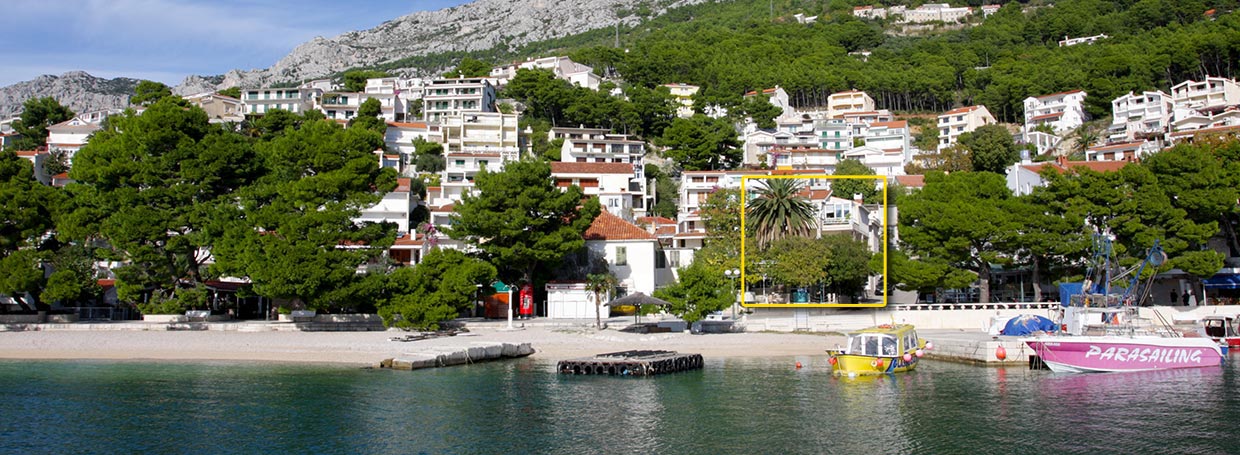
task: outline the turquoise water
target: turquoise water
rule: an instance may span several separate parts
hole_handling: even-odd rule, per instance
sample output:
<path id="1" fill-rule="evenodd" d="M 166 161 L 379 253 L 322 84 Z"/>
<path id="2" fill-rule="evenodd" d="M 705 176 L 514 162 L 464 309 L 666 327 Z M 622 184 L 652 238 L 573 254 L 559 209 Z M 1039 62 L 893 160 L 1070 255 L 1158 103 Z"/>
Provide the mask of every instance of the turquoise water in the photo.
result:
<path id="1" fill-rule="evenodd" d="M 525 360 L 410 372 L 319 366 L 246 363 L 0 362 L 4 396 L 0 403 L 0 453 L 763 453 L 1237 453 L 1240 449 L 1240 400 L 1235 363 L 1219 368 L 1117 374 L 1061 375 L 1018 368 L 995 369 L 926 361 L 913 373 L 870 380 L 842 380 L 831 377 L 822 358 L 708 361 L 705 370 L 655 378 L 559 377 L 552 362 Z M 809 365 L 800 371 L 791 367 L 796 359 Z"/>

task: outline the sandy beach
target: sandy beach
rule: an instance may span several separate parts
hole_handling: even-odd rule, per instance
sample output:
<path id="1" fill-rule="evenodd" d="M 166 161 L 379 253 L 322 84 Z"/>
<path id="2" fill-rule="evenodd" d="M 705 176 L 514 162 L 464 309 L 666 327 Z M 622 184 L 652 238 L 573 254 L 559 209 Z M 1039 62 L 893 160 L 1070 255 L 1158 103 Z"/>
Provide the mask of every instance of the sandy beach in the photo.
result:
<path id="1" fill-rule="evenodd" d="M 389 339 L 408 332 L 309 332 L 287 331 L 258 332 L 218 331 L 132 331 L 116 330 L 0 332 L 0 359 L 79 359 L 188 361 L 205 360 L 223 360 L 333 363 L 363 365 L 375 365 L 381 360 L 440 346 L 466 346 L 473 342 L 530 342 L 536 351 L 534 358 L 552 361 L 632 349 L 659 349 L 701 354 L 707 358 L 823 355 L 825 349 L 843 342 L 843 337 L 811 334 L 769 333 L 691 334 L 683 333 L 637 334 L 577 327 L 529 327 L 512 331 L 489 328 L 472 329 L 468 334 L 410 342 L 397 342 Z"/>

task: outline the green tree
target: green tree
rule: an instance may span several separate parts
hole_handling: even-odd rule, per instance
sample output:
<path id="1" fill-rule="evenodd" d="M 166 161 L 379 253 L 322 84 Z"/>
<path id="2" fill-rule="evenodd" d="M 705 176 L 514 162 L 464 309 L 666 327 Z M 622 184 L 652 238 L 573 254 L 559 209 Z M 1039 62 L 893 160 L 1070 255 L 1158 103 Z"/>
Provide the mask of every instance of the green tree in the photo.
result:
<path id="1" fill-rule="evenodd" d="M 47 279 L 46 285 L 39 298 L 46 302 L 59 302 L 63 305 L 71 305 L 90 302 L 101 295 L 102 289 L 98 284 L 94 270 L 94 261 L 89 248 L 83 245 L 71 245 L 62 246 L 55 255 L 52 262 L 55 270 Z"/>
<path id="2" fill-rule="evenodd" d="M 437 330 L 442 322 L 453 319 L 460 313 L 469 309 L 480 286 L 486 287 L 496 279 L 496 268 L 484 261 L 472 258 L 457 250 L 443 249 L 432 249 L 417 267 L 396 269 L 388 278 L 393 295 L 379 302 L 378 311 L 386 326 L 408 329 Z"/>
<path id="3" fill-rule="evenodd" d="M 971 132 L 963 133 L 958 139 L 958 143 L 968 151 L 973 171 L 986 171 L 1002 174 L 1006 174 L 1006 168 L 1020 160 L 1020 152 L 1011 135 L 1002 125 L 984 125 Z"/>
<path id="4" fill-rule="evenodd" d="M 572 186 L 563 191 L 555 186 L 548 164 L 539 161 L 525 160 L 508 162 L 501 173 L 481 171 L 475 179 L 478 195 L 465 195 L 457 205 L 447 232 L 452 238 L 464 241 L 479 249 L 484 256 L 499 267 L 506 282 L 534 283 L 534 272 L 540 264 L 551 265 L 563 261 L 566 256 L 584 248 L 584 233 L 600 210 L 597 198 L 584 199 L 580 188 Z"/>
<path id="5" fill-rule="evenodd" d="M 254 147 L 266 168 L 263 177 L 239 195 L 239 203 L 231 204 L 225 218 L 242 221 L 228 226 L 222 239 L 212 251 L 216 258 L 214 271 L 220 274 L 251 277 L 255 293 L 269 298 L 294 300 L 294 304 L 318 309 L 350 302 L 339 302 L 340 294 L 333 291 L 353 284 L 359 266 L 378 257 L 395 240 L 395 225 L 390 223 L 356 223 L 362 209 L 373 205 L 396 186 L 395 171 L 380 168 L 371 152 L 384 145 L 380 133 L 360 128 L 342 128 L 333 122 L 322 120 L 307 120 L 267 141 L 259 141 Z"/>
<path id="6" fill-rule="evenodd" d="M 360 104 L 358 111 L 358 115 L 348 123 L 350 128 L 362 128 L 382 134 L 386 131 L 387 126 L 385 121 L 380 117 L 382 107 L 380 101 L 376 98 L 370 98 Z"/>
<path id="7" fill-rule="evenodd" d="M 10 148 L 18 150 L 33 150 L 39 147 L 45 146 L 48 134 L 48 127 L 72 119 L 75 114 L 72 110 L 59 104 L 55 98 L 51 97 L 30 98 L 23 103 L 23 109 L 19 119 L 13 122 L 12 129 L 21 136 Z"/>
<path id="8" fill-rule="evenodd" d="M 877 186 L 877 179 L 831 179 L 832 193 L 837 197 L 851 200 L 857 194 L 862 195 L 863 201 L 868 204 L 875 204 L 882 203 L 882 192 Z M 853 158 L 840 160 L 833 175 L 838 176 L 875 175 L 874 170 L 864 165 L 860 160 Z"/>
<path id="9" fill-rule="evenodd" d="M 801 194 L 806 187 L 803 180 L 777 178 L 764 180 L 763 185 L 756 187 L 757 197 L 748 202 L 746 209 L 746 224 L 753 226 L 755 237 L 760 248 L 766 248 L 778 239 L 790 236 L 798 236 L 807 237 L 811 235 L 815 216 L 815 209 Z"/>
<path id="10" fill-rule="evenodd" d="M 1019 220 L 1014 219 L 1011 209 L 1013 198 L 1002 175 L 986 172 L 965 172 L 946 174 L 932 172 L 926 175 L 926 184 L 924 188 L 903 198 L 899 207 L 900 212 L 899 227 L 902 240 L 909 246 L 911 254 L 916 254 L 924 260 L 939 261 L 960 269 L 977 273 L 981 290 L 980 298 L 984 302 L 989 302 L 991 264 L 1006 262 L 1014 248 L 1011 243 L 1019 228 Z"/>
<path id="11" fill-rule="evenodd" d="M 415 149 L 415 165 L 418 172 L 427 173 L 437 173 L 445 169 L 446 165 L 445 159 L 443 155 L 443 145 L 437 142 L 427 141 L 419 137 L 413 140 L 413 144 Z"/>
<path id="12" fill-rule="evenodd" d="M 690 324 L 702 320 L 709 313 L 722 310 L 733 303 L 733 297 L 728 291 L 728 284 L 721 270 L 718 270 L 695 261 L 691 266 L 679 269 L 679 279 L 675 284 L 656 290 L 653 296 L 671 303 L 670 311 Z"/>
<path id="13" fill-rule="evenodd" d="M 656 195 L 654 204 L 651 210 L 651 215 L 665 217 L 675 219 L 678 212 L 679 187 L 678 182 L 657 166 L 653 164 L 646 164 L 644 167 L 645 177 L 649 180 L 654 180 L 655 190 Z"/>
<path id="14" fill-rule="evenodd" d="M 237 99 L 241 99 L 241 89 L 239 86 L 235 86 L 220 90 L 219 89 L 216 93 L 220 95 L 226 96 Z"/>
<path id="15" fill-rule="evenodd" d="M 754 121 L 758 128 L 772 129 L 776 127 L 775 118 L 782 114 L 781 108 L 770 102 L 770 97 L 764 94 L 760 94 L 756 96 L 746 98 L 740 105 L 740 112 Z"/>
<path id="16" fill-rule="evenodd" d="M 601 319 L 601 310 L 603 295 L 610 295 L 619 284 L 615 276 L 608 272 L 604 273 L 592 274 L 587 275 L 586 290 L 593 294 L 596 311 L 596 328 L 602 330 Z"/>
<path id="17" fill-rule="evenodd" d="M 206 113 L 195 107 L 185 108 L 170 96 L 152 103 L 141 116 L 130 111 L 110 118 L 105 128 L 93 134 L 88 144 L 77 154 L 70 175 L 77 183 L 67 187 L 72 198 L 69 213 L 57 222 L 60 232 L 71 239 L 101 239 L 107 241 L 106 255 L 128 264 L 116 270 L 118 296 L 125 301 L 138 301 L 149 295 L 149 304 L 171 310 L 202 302 L 208 256 L 200 253 L 213 247 L 218 224 L 227 222 L 224 213 L 236 204 L 235 190 L 252 182 L 259 173 L 258 162 L 248 142 L 220 126 L 209 124 Z"/>
<path id="18" fill-rule="evenodd" d="M 161 99 L 173 96 L 170 88 L 162 83 L 147 80 L 143 80 L 136 85 L 135 89 L 135 93 L 130 99 L 130 104 L 137 106 L 148 106 Z"/>
<path id="19" fill-rule="evenodd" d="M 491 65 L 476 59 L 469 57 L 465 57 L 453 70 L 445 72 L 442 76 L 445 78 L 458 78 L 485 77 L 490 75 L 492 69 Z"/>
<path id="20" fill-rule="evenodd" d="M 883 270 L 871 266 L 872 258 L 876 257 L 881 258 L 883 254 L 873 254 L 869 251 L 864 243 L 845 235 L 825 235 L 817 241 L 822 244 L 826 252 L 825 256 L 830 258 L 825 268 L 825 282 L 827 289 L 836 294 L 850 296 L 853 301 L 857 301 L 856 296 L 862 293 L 870 276 Z"/>
<path id="21" fill-rule="evenodd" d="M 43 250 L 45 236 L 53 231 L 55 217 L 59 215 L 62 196 L 57 190 L 39 183 L 34 177 L 33 167 L 30 162 L 9 151 L 1 151 L 0 156 L 0 202 L 0 219 L 6 220 L 0 224 L 0 294 L 8 295 L 28 312 L 44 307 L 39 295 L 45 284 L 43 263 L 47 261 L 48 255 Z M 30 293 L 31 301 L 27 301 L 25 293 Z"/>
<path id="22" fill-rule="evenodd" d="M 690 171 L 732 169 L 739 165 L 743 158 L 736 132 L 732 125 L 726 120 L 712 118 L 698 114 L 688 119 L 676 118 L 655 143 L 666 148 L 663 155 L 678 164 L 681 169 Z"/>
<path id="23" fill-rule="evenodd" d="M 775 240 L 766 251 L 762 252 L 763 257 L 771 265 L 765 270 L 767 275 L 772 277 L 777 281 L 793 287 L 805 287 L 817 284 L 824 281 L 828 278 L 826 271 L 829 263 L 837 259 L 832 256 L 825 243 L 819 239 L 797 236 L 791 236 Z"/>
<path id="24" fill-rule="evenodd" d="M 346 72 L 343 76 L 345 90 L 351 92 L 363 92 L 365 88 L 368 79 L 377 78 L 383 78 L 390 77 L 388 73 L 382 71 L 370 70 L 355 70 Z"/>

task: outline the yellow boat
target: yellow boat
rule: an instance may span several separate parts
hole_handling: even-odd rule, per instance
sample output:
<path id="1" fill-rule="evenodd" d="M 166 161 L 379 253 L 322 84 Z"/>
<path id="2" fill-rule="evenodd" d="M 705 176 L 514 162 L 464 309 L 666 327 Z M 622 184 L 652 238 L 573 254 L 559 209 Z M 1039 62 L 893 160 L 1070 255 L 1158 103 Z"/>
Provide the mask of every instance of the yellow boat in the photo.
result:
<path id="1" fill-rule="evenodd" d="M 855 376 L 887 374 L 913 370 L 928 348 L 926 342 L 918 338 L 914 326 L 906 324 L 885 324 L 849 333 L 847 345 L 836 349 L 828 350 L 830 363 L 835 375 Z"/>

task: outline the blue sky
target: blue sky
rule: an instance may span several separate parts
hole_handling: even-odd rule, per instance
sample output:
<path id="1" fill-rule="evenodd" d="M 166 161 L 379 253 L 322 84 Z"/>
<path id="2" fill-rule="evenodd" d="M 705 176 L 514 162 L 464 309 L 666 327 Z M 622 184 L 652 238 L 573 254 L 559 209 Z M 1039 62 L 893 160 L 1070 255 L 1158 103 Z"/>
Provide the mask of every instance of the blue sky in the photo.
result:
<path id="1" fill-rule="evenodd" d="M 464 4 L 468 0 L 383 0 L 360 2 L 317 0 L 4 0 L 0 5 L 0 87 L 47 74 L 58 75 L 70 70 L 84 70 L 96 76 L 109 78 L 123 76 L 155 80 L 174 86 L 189 74 L 214 75 L 233 69 L 267 68 L 299 44 L 317 36 L 332 37 L 348 31 L 368 28 L 415 11 L 434 10 Z"/>

